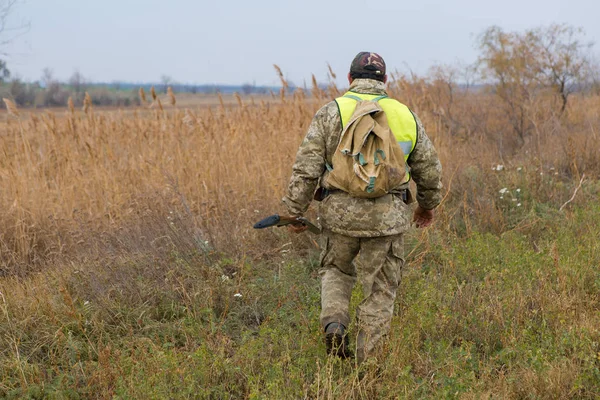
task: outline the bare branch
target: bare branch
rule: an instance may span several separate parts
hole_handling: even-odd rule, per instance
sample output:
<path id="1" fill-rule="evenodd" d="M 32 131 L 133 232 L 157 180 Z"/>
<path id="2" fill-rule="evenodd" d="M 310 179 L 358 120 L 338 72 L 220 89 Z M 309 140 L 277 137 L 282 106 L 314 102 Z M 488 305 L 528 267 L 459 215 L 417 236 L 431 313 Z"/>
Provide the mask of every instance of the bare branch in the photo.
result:
<path id="1" fill-rule="evenodd" d="M 0 53 L 2 55 L 7 55 L 5 51 L 1 50 L 2 47 L 4 47 L 19 37 L 28 32 L 31 24 L 27 21 L 23 21 L 19 24 L 13 25 L 9 25 L 9 18 L 16 8 L 23 1 L 19 0 L 0 0 Z"/>
<path id="2" fill-rule="evenodd" d="M 559 211 L 562 211 L 564 207 L 574 200 L 576 195 L 578 191 L 581 187 L 585 177 L 585 174 L 582 174 L 579 184 L 575 190 L 571 198 L 566 202 L 559 208 Z"/>

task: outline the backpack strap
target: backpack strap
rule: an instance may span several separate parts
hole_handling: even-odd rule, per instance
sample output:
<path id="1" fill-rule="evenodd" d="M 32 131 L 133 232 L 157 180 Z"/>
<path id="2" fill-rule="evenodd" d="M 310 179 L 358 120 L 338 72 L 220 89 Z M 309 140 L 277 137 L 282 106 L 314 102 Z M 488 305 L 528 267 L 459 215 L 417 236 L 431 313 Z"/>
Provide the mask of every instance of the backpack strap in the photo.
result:
<path id="1" fill-rule="evenodd" d="M 374 177 L 370 177 L 369 180 L 368 186 L 366 188 L 366 192 L 368 193 L 370 193 L 374 192 L 375 182 L 376 181 L 376 177 L 372 176 Z"/>
<path id="2" fill-rule="evenodd" d="M 375 151 L 374 158 L 374 162 L 375 166 L 379 165 L 380 163 L 380 161 L 378 157 L 378 153 L 380 155 L 382 160 L 385 160 L 386 158 L 385 152 L 383 150 L 379 149 Z"/>

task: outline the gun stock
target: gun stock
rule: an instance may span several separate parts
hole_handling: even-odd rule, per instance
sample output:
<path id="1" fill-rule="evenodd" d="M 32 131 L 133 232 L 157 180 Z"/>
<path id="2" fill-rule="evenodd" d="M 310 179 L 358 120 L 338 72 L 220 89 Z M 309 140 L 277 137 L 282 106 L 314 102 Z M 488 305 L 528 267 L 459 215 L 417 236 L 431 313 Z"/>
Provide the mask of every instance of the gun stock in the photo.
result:
<path id="1" fill-rule="evenodd" d="M 261 220 L 254 225 L 254 229 L 261 229 L 270 227 L 275 226 L 297 225 L 302 225 L 307 226 L 310 232 L 316 234 L 320 234 L 321 230 L 315 225 L 309 221 L 305 218 L 301 217 L 290 217 L 282 216 L 275 214 Z"/>

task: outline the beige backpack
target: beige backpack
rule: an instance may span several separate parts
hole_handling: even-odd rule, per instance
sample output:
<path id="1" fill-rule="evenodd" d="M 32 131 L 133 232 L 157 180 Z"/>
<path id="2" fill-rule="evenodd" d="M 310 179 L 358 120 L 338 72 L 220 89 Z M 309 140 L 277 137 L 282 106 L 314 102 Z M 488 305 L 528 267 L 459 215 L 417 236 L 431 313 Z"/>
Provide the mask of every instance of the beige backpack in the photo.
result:
<path id="1" fill-rule="evenodd" d="M 329 185 L 344 191 L 355 197 L 364 198 L 372 198 L 381 197 L 405 182 L 407 171 L 403 152 L 389 127 L 385 113 L 376 101 L 360 100 L 357 104 L 348 124 L 343 129 L 338 146 L 332 158 L 332 167 L 326 181 Z"/>

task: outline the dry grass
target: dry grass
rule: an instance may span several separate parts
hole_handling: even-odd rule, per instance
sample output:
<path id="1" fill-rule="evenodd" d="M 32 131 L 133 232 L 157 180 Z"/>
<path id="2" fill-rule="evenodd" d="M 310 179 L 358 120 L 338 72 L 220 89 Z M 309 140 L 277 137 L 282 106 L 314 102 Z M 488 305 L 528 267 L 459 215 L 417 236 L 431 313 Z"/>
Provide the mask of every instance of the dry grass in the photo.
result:
<path id="1" fill-rule="evenodd" d="M 257 217 L 280 210 L 279 200 L 284 191 L 295 152 L 318 105 L 298 92 L 293 96 L 277 97 L 276 105 L 267 100 L 243 99 L 238 95 L 232 97 L 238 107 L 214 106 L 195 109 L 164 109 L 158 97 L 153 94 L 157 109 L 91 113 L 91 101 L 86 100 L 83 115 L 72 111 L 63 115 L 50 112 L 28 118 L 20 115 L 14 104 L 10 113 L 18 118 L 6 119 L 0 148 L 5 156 L 1 163 L 3 225 L 8 227 L 2 238 L 3 269 L 12 273 L 60 256 L 71 257 L 89 251 L 89 246 L 82 246 L 90 232 L 104 232 L 140 223 L 137 213 L 145 208 L 156 209 L 157 196 L 192 214 L 202 234 L 215 245 L 239 253 L 262 247 L 249 226 Z M 536 130 L 523 146 L 513 143 L 490 94 L 454 93 L 453 104 L 434 102 L 436 86 L 400 81 L 392 90 L 400 98 L 405 98 L 424 122 L 439 151 L 445 170 L 446 187 L 450 190 L 447 200 L 455 206 L 443 209 L 451 216 L 461 212 L 475 215 L 480 219 L 476 224 L 501 233 L 509 223 L 494 193 L 512 182 L 502 182 L 506 170 L 520 167 L 523 177 L 534 182 L 531 195 L 540 201 L 552 200 L 563 205 L 571 196 L 559 190 L 562 185 L 544 184 L 544 173 L 578 182 L 583 172 L 593 179 L 598 173 L 599 157 L 594 145 L 598 139 L 598 98 L 575 98 L 569 114 L 562 120 L 551 114 L 541 114 L 547 105 L 540 100 L 540 111 L 534 113 Z M 492 171 L 498 165 L 504 165 L 505 171 Z"/>
<path id="2" fill-rule="evenodd" d="M 196 110 L 138 110 L 126 117 L 122 111 L 92 113 L 89 105 L 84 114 L 70 113 L 64 115 L 47 112 L 38 117 L 7 120 L 1 145 L 2 151 L 9 156 L 2 161 L 3 204 L 7 212 L 1 218 L 9 228 L 3 235 L 3 269 L 7 274 L 18 273 L 57 257 L 87 256 L 94 246 L 90 243 L 93 233 L 115 231 L 140 223 L 139 213 L 146 210 L 159 211 L 165 214 L 180 208 L 190 215 L 208 241 L 236 251 L 254 245 L 250 224 L 256 217 L 278 210 L 278 200 L 282 194 L 296 148 L 315 108 L 298 95 L 286 100 L 284 107 L 264 102 L 243 104 L 239 96 L 237 109 L 222 106 Z M 173 205 L 165 209 L 158 209 L 156 202 L 167 202 Z"/>

